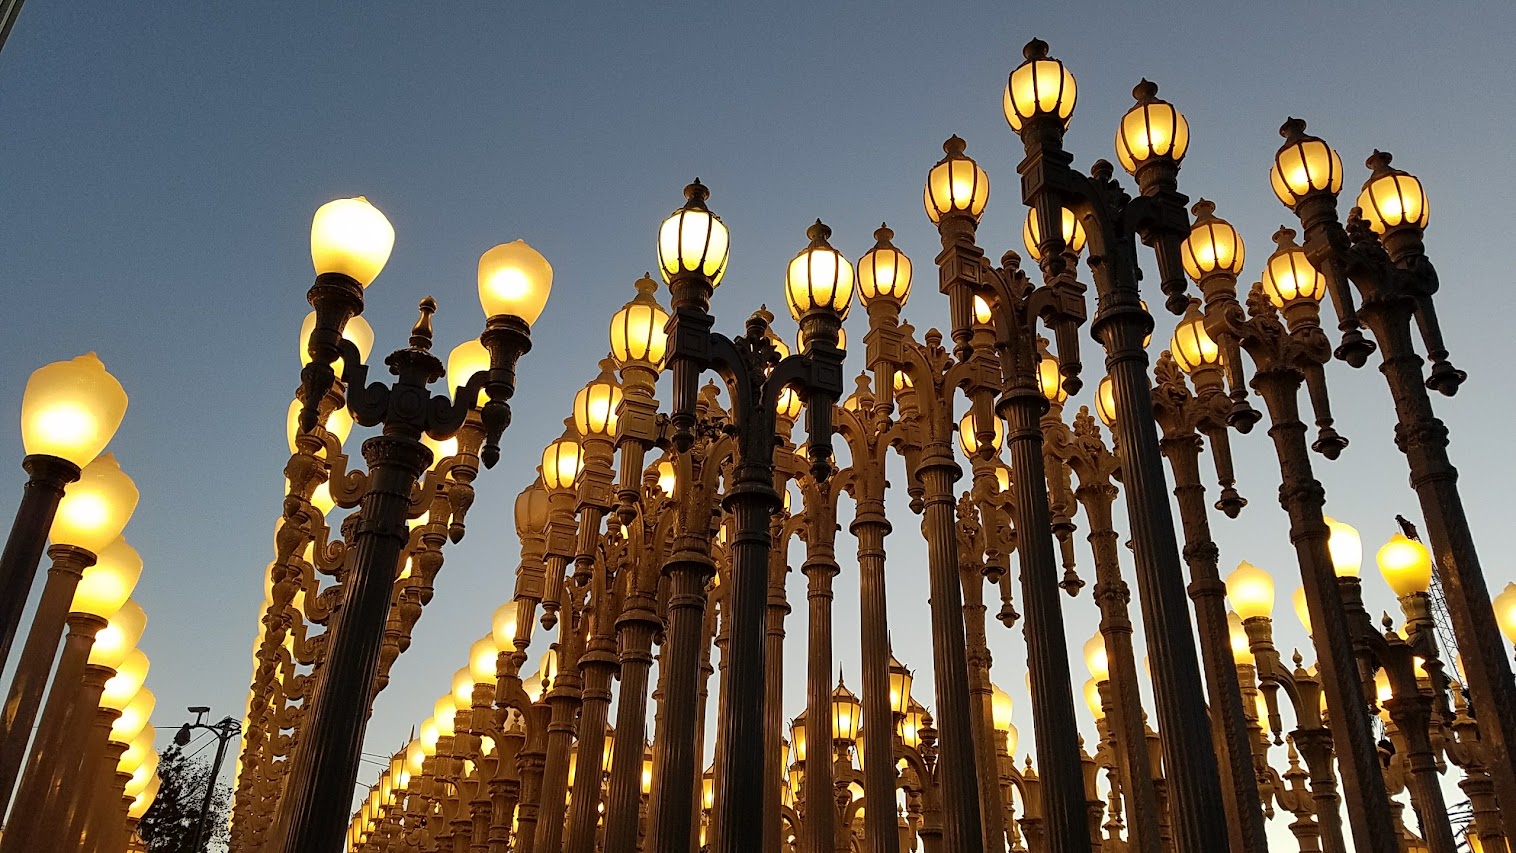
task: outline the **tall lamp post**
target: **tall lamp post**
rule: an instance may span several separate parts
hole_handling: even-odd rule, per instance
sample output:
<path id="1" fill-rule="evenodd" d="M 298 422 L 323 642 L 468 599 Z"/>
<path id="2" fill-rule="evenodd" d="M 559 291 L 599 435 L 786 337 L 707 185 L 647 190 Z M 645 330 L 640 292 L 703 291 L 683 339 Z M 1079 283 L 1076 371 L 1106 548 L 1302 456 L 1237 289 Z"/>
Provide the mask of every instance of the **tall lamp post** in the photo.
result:
<path id="1" fill-rule="evenodd" d="M 383 425 L 383 433 L 364 442 L 368 485 L 361 504 L 342 615 L 331 632 L 323 673 L 304 712 L 305 721 L 276 817 L 272 848 L 290 853 L 333 848 L 341 843 L 352 786 L 355 782 L 398 560 L 407 538 L 405 523 L 412 487 L 434 456 L 420 437 L 445 440 L 459 431 L 482 390 L 490 395 L 481 412 L 486 435 L 480 459 L 491 468 L 500 456 L 499 440 L 508 425 L 517 359 L 530 348 L 530 326 L 544 307 L 551 285 L 551 267 L 541 255 L 521 241 L 494 247 L 479 259 L 479 296 L 488 320 L 479 341 L 490 351 L 490 368 L 465 379 L 454 397 L 432 397 L 426 387 L 444 374 L 443 362 L 431 353 L 433 300 L 424 299 L 408 348 L 396 351 L 385 362 L 398 379 L 393 385 L 366 384 L 368 370 L 354 344 L 341 336 L 346 322 L 363 309 L 363 289 L 381 271 L 393 242 L 393 230 L 380 212 L 363 199 L 340 199 L 320 208 L 312 224 L 312 256 L 318 277 L 307 295 L 318 316 L 308 344 L 312 360 L 302 372 L 300 427 L 307 431 L 317 426 L 320 404 L 336 378 L 331 364 L 341 358 L 350 412 L 360 426 Z"/>

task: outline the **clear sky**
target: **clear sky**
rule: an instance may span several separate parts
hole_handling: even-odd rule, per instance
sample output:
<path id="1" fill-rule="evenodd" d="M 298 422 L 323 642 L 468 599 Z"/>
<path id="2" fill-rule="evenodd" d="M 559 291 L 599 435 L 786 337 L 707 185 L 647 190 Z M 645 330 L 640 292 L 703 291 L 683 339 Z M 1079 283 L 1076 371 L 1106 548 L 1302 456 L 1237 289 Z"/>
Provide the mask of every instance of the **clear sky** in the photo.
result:
<path id="1" fill-rule="evenodd" d="M 1000 114 L 1000 91 L 1029 37 L 1045 38 L 1078 78 L 1080 99 L 1067 140 L 1080 168 L 1112 155 L 1112 132 L 1144 75 L 1189 116 L 1193 138 L 1180 189 L 1214 200 L 1249 242 L 1248 276 L 1256 276 L 1274 228 L 1294 219 L 1272 196 L 1265 177 L 1283 118 L 1296 114 L 1342 152 L 1352 194 L 1365 176 L 1362 159 L 1377 146 L 1424 180 L 1433 207 L 1428 246 L 1443 275 L 1439 305 L 1455 363 L 1471 374 L 1458 398 L 1441 401 L 1492 590 L 1515 577 L 1504 548 L 1509 525 L 1512 291 L 1508 263 L 1516 72 L 1508 59 L 1516 15 L 1510 3 L 1030 4 L 339 4 L 107 4 L 37 0 L 26 5 L 0 59 L 0 286 L 13 316 L 0 349 L 0 407 L 15 425 L 25 378 L 36 366 L 94 349 L 126 387 L 132 403 L 112 449 L 143 495 L 126 535 L 147 561 L 136 596 L 150 615 L 145 639 L 160 726 L 177 726 L 190 704 L 239 715 L 249 678 L 248 653 L 281 495 L 285 409 L 298 382 L 297 329 L 306 311 L 310 213 L 332 197 L 367 194 L 397 230 L 394 256 L 367 296 L 378 356 L 403 343 L 420 296 L 437 297 L 440 352 L 483 328 L 473 280 L 477 255 L 494 244 L 524 237 L 554 263 L 555 289 L 525 360 L 504 462 L 480 477 L 467 540 L 449 548 L 435 596 L 373 713 L 367 750 L 384 754 L 402 744 L 512 589 L 511 505 L 607 345 L 604 326 L 654 260 L 655 229 L 697 174 L 733 233 L 731 270 L 714 303 L 719 327 L 733 333 L 761 301 L 778 308 L 783 269 L 818 215 L 834 228 L 834 244 L 856 259 L 884 219 L 917 265 L 917 287 L 905 314 L 920 330 L 945 322 L 945 301 L 933 287 L 936 238 L 921 209 L 921 182 L 949 133 L 963 135 L 995 189 L 979 236 L 991 257 L 1021 245 L 1016 141 Z M 1353 442 L 1339 462 L 1317 464 L 1333 514 L 1363 530 L 1370 610 L 1395 607 L 1371 565 L 1398 512 L 1419 520 L 1376 358 L 1361 372 L 1335 362 L 1328 373 L 1340 431 Z M 1252 502 L 1239 521 L 1214 520 L 1226 570 L 1245 557 L 1279 575 L 1281 648 L 1305 641 L 1287 605 L 1298 580 L 1266 433 L 1236 438 L 1240 489 Z M 917 694 L 930 701 L 924 550 L 902 495 L 893 509 L 889 594 L 896 651 L 920 672 Z M 1031 743 L 1020 634 L 990 624 L 996 679 L 1016 697 L 1016 722 Z M 837 662 L 857 673 L 856 568 L 844 555 L 837 605 Z M 19 432 L 0 429 L 0 455 L 12 473 L 0 482 L 0 512 L 10 514 L 23 485 Z M 1065 602 L 1072 658 L 1097 624 L 1089 594 Z M 787 714 L 802 710 L 804 672 L 794 649 L 786 673 Z M 791 641 L 804 636 L 803 577 L 792 576 Z M 1087 337 L 1084 361 L 1092 389 L 1099 361 Z M 848 331 L 861 342 L 865 317 L 855 312 Z M 1171 323 L 1161 316 L 1156 354 Z"/>

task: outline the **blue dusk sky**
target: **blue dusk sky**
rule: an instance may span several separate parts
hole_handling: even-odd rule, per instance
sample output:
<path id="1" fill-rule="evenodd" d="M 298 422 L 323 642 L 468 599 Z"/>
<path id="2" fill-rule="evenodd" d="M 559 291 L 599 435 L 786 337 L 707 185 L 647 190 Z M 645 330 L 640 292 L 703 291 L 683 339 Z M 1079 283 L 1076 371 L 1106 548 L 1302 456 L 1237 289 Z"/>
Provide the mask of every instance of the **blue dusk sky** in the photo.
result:
<path id="1" fill-rule="evenodd" d="M 503 463 L 480 476 L 466 540 L 448 548 L 435 595 L 371 716 L 366 751 L 376 757 L 402 745 L 512 590 L 518 553 L 510 507 L 607 347 L 606 323 L 654 261 L 655 230 L 697 174 L 732 232 L 731 270 L 712 304 L 720 328 L 733 333 L 759 303 L 780 307 L 782 272 L 817 216 L 834 228 L 834 245 L 855 259 L 886 220 L 916 264 L 917 286 L 904 315 L 921 331 L 946 324 L 946 301 L 935 289 L 936 235 L 921 209 L 921 182 L 954 132 L 991 175 L 993 193 L 979 236 L 991 258 L 1020 245 L 1019 144 L 1002 119 L 999 94 L 1027 39 L 1041 36 L 1078 77 L 1079 99 L 1067 140 L 1079 168 L 1112 155 L 1112 133 L 1144 76 L 1188 116 L 1193 136 L 1180 190 L 1213 200 L 1248 241 L 1247 284 L 1271 250 L 1270 234 L 1294 218 L 1272 195 L 1266 177 L 1284 117 L 1299 116 L 1340 151 L 1348 172 L 1344 213 L 1375 147 L 1424 180 L 1433 210 L 1427 245 L 1442 274 L 1438 304 L 1454 362 L 1471 376 L 1456 399 L 1438 399 L 1493 592 L 1516 577 L 1508 559 L 1512 333 L 1516 304 L 1509 263 L 1516 69 L 1509 60 L 1516 10 L 1510 3 L 949 3 L 593 4 L 502 2 L 325 4 L 101 3 L 37 0 L 26 5 L 0 59 L 0 287 L 12 317 L 0 348 L 0 460 L 0 514 L 10 515 L 24 483 L 17 421 L 25 379 L 38 365 L 95 350 L 128 390 L 131 408 L 111 448 L 143 494 L 126 534 L 147 563 L 136 597 L 150 615 L 145 637 L 159 726 L 176 727 L 192 704 L 240 715 L 288 449 L 282 429 L 298 376 L 297 329 L 308 310 L 310 214 L 330 198 L 364 194 L 389 216 L 397 235 L 391 262 L 366 295 L 378 356 L 404 344 L 420 296 L 437 297 L 437 350 L 443 354 L 483 328 L 474 282 L 476 258 L 492 245 L 523 237 L 553 262 L 555 288 L 524 361 Z M 1377 356 L 1359 372 L 1334 361 L 1328 379 L 1340 431 L 1353 443 L 1338 462 L 1315 459 L 1332 514 L 1363 531 L 1369 610 L 1395 609 L 1371 562 L 1400 513 L 1419 521 Z M 1277 574 L 1281 649 L 1308 643 L 1288 604 L 1299 577 L 1277 497 L 1278 469 L 1264 428 L 1234 439 L 1240 491 L 1252 501 L 1239 520 L 1214 519 L 1225 572 L 1245 558 Z M 894 649 L 918 674 L 916 695 L 932 705 L 924 546 L 902 493 L 891 506 L 889 596 Z M 857 575 L 850 536 L 838 539 L 836 659 L 858 690 Z M 1013 694 L 1024 749 L 1032 743 L 1021 631 L 990 623 L 995 680 Z M 785 685 L 789 716 L 803 708 L 804 577 L 792 574 Z M 1088 592 L 1063 603 L 1074 670 L 1098 617 Z M 1089 403 L 1101 359 L 1082 333 L 1088 388 L 1072 405 Z M 1087 580 L 1092 574 L 1082 517 L 1078 553 Z M 856 311 L 847 331 L 861 343 L 866 317 Z M 1173 324 L 1160 315 L 1155 356 Z M 854 344 L 849 370 L 863 369 L 861 344 Z"/>

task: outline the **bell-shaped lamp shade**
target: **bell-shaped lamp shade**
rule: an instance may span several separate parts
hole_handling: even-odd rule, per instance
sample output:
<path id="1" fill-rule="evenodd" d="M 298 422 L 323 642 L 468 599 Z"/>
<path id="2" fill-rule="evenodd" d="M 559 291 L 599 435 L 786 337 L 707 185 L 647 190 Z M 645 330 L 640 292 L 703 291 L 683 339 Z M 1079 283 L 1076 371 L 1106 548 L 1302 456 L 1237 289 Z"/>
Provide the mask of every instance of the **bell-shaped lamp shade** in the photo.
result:
<path id="1" fill-rule="evenodd" d="M 97 457 L 84 468 L 78 481 L 67 485 L 50 530 L 50 537 L 55 544 L 72 545 L 97 554 L 117 538 L 135 510 L 140 495 L 131 478 L 122 470 L 112 454 L 106 453 Z"/>
<path id="2" fill-rule="evenodd" d="M 1080 253 L 1087 243 L 1087 234 L 1082 223 L 1076 217 L 1073 211 L 1065 207 L 1061 209 L 1062 238 L 1068 251 L 1076 254 Z M 1029 257 L 1033 262 L 1041 261 L 1041 251 L 1039 247 L 1041 236 L 1035 209 L 1029 209 L 1023 227 L 1023 240 Z"/>
<path id="3" fill-rule="evenodd" d="M 433 722 L 436 727 L 439 737 L 447 737 L 455 735 L 455 721 L 457 709 L 454 700 L 453 693 L 449 692 L 438 698 L 434 704 Z"/>
<path id="4" fill-rule="evenodd" d="M 658 486 L 663 493 L 668 496 L 673 496 L 677 483 L 677 473 L 674 464 L 668 460 L 659 461 L 657 466 Z"/>
<path id="5" fill-rule="evenodd" d="M 149 724 L 150 716 L 156 705 L 156 697 L 150 689 L 144 686 L 137 691 L 133 697 L 121 710 L 121 714 L 113 723 L 108 737 L 111 741 L 124 744 L 129 743 Z"/>
<path id="6" fill-rule="evenodd" d="M 854 286 L 854 268 L 847 258 L 827 243 L 831 230 L 818 220 L 807 232 L 812 242 L 789 262 L 786 274 L 786 299 L 792 317 L 797 320 L 814 310 L 828 310 L 836 313 L 840 319 L 847 315 Z"/>
<path id="7" fill-rule="evenodd" d="M 143 561 L 135 549 L 119 536 L 114 542 L 101 551 L 95 564 L 85 569 L 76 587 L 70 608 L 72 612 L 86 613 L 109 619 L 126 603 L 140 578 L 143 568 Z"/>
<path id="8" fill-rule="evenodd" d="M 1313 634 L 1305 588 L 1301 584 L 1292 595 L 1292 605 L 1296 615 L 1309 636 Z"/>
<path id="9" fill-rule="evenodd" d="M 465 666 L 454 672 L 450 687 L 450 696 L 457 711 L 468 710 L 472 705 L 473 688 L 475 683 L 471 666 Z M 469 661 L 472 665 L 472 655 Z"/>
<path id="10" fill-rule="evenodd" d="M 1019 731 L 1015 725 L 1008 723 L 1004 732 L 1007 755 L 1014 756 L 1019 745 Z"/>
<path id="11" fill-rule="evenodd" d="M 128 808 L 128 817 L 139 821 L 155 800 L 161 785 L 161 778 L 154 773 L 150 778 L 150 780 L 136 796 Z"/>
<path id="12" fill-rule="evenodd" d="M 487 317 L 504 315 L 518 317 L 529 326 L 537 320 L 544 308 L 552 288 L 553 270 L 547 259 L 524 241 L 518 240 L 495 246 L 480 256 L 478 268 L 478 289 L 482 308 Z"/>
<path id="13" fill-rule="evenodd" d="M 496 678 L 496 664 L 498 656 L 498 649 L 492 633 L 478 640 L 471 645 L 469 653 L 469 673 L 474 684 L 487 683 L 493 683 Z"/>
<path id="14" fill-rule="evenodd" d="M 1199 300 L 1191 299 L 1185 314 L 1176 327 L 1171 340 L 1170 350 L 1177 364 L 1185 374 L 1190 374 L 1204 366 L 1218 364 L 1220 360 L 1220 348 L 1205 329 L 1205 319 L 1199 311 Z"/>
<path id="15" fill-rule="evenodd" d="M 1328 144 L 1316 137 L 1304 134 L 1304 122 L 1298 122 L 1298 132 L 1292 133 L 1276 154 L 1270 173 L 1271 186 L 1282 203 L 1292 208 L 1309 193 L 1326 190 L 1333 194 L 1340 192 L 1343 180 L 1343 170 L 1340 157 Z M 1285 127 L 1291 129 L 1297 121 L 1292 119 Z"/>
<path id="16" fill-rule="evenodd" d="M 686 188 L 687 204 L 673 213 L 660 226 L 658 244 L 660 268 L 666 280 L 682 273 L 697 272 L 710 279 L 713 287 L 719 286 L 729 259 L 729 231 L 720 218 L 705 208 L 705 200 L 708 190 L 697 181 Z"/>
<path id="17" fill-rule="evenodd" d="M 866 307 L 878 298 L 895 302 L 897 306 L 903 306 L 908 300 L 912 278 L 912 265 L 910 259 L 891 242 L 894 232 L 886 226 L 882 225 L 875 233 L 876 245 L 860 258 L 857 265 L 857 272 L 860 300 Z"/>
<path id="18" fill-rule="evenodd" d="M 604 373 L 589 383 L 576 394 L 572 410 L 576 428 L 581 436 L 614 436 L 618 425 L 617 411 L 623 399 L 622 389 L 611 374 Z"/>
<path id="19" fill-rule="evenodd" d="M 384 215 L 365 198 L 361 197 L 334 200 L 323 205 L 316 211 L 311 228 L 311 254 L 316 274 L 339 273 L 349 276 L 366 287 L 376 278 L 387 262 L 393 247 L 395 235 L 394 229 Z"/>
<path id="20" fill-rule="evenodd" d="M 1134 92 L 1138 99 L 1138 103 L 1124 115 L 1118 127 L 1115 140 L 1115 149 L 1119 162 L 1129 174 L 1135 174 L 1142 165 L 1155 158 L 1166 157 L 1178 162 L 1183 158 L 1189 142 L 1188 121 L 1173 105 L 1156 97 L 1157 87 L 1144 79 Z"/>
<path id="21" fill-rule="evenodd" d="M 1272 578 L 1267 572 L 1244 560 L 1225 580 L 1228 597 L 1234 609 L 1244 621 L 1254 618 L 1269 618 L 1272 613 L 1275 595 L 1274 583 Z"/>
<path id="22" fill-rule="evenodd" d="M 612 356 L 620 367 L 633 363 L 648 364 L 657 369 L 662 365 L 667 348 L 666 326 L 670 315 L 652 297 L 657 285 L 652 279 L 644 277 L 636 283 L 638 294 L 612 316 L 609 332 Z"/>
<path id="23" fill-rule="evenodd" d="M 1387 230 L 1407 225 L 1423 230 L 1429 222 L 1429 207 L 1422 184 L 1414 175 L 1389 167 L 1389 155 L 1377 150 L 1368 162 L 1375 172 L 1365 184 L 1356 202 L 1364 219 L 1375 233 L 1384 234 Z"/>
<path id="24" fill-rule="evenodd" d="M 454 387 L 463 387 L 476 373 L 489 370 L 490 364 L 490 354 L 483 344 L 476 339 L 470 339 L 458 345 L 449 353 L 446 364 L 446 373 L 449 378 L 449 384 Z M 486 391 L 481 390 L 477 398 L 476 406 L 481 407 L 490 400 Z"/>
<path id="25" fill-rule="evenodd" d="M 1253 661 L 1248 638 L 1240 616 L 1234 611 L 1229 610 L 1227 614 L 1230 645 L 1235 664 L 1251 664 Z"/>
<path id="26" fill-rule="evenodd" d="M 1228 221 L 1213 215 L 1215 206 L 1212 202 L 1202 199 L 1193 208 L 1196 218 L 1189 235 L 1181 245 L 1181 259 L 1188 276 L 1197 282 L 1206 275 L 1217 271 L 1238 275 L 1243 267 L 1245 256 L 1244 243 L 1236 229 Z"/>
<path id="27" fill-rule="evenodd" d="M 572 438 L 561 438 L 548 445 L 544 452 L 542 463 L 542 475 L 544 483 L 549 489 L 559 490 L 572 488 L 583 465 L 582 453 L 579 443 Z"/>
<path id="28" fill-rule="evenodd" d="M 1062 404 L 1068 399 L 1068 393 L 1064 388 L 1058 359 L 1044 350 L 1040 355 L 1040 360 L 1037 366 L 1037 380 L 1039 389 L 1049 402 L 1055 404 Z"/>
<path id="29" fill-rule="evenodd" d="M 960 154 L 956 157 L 951 154 L 935 165 L 929 173 L 924 190 L 924 205 L 929 218 L 935 224 L 948 214 L 966 213 L 977 222 L 987 204 L 990 186 L 987 172 L 974 161 Z"/>
<path id="30" fill-rule="evenodd" d="M 1019 133 L 1028 121 L 1036 117 L 1051 116 L 1057 118 L 1063 128 L 1067 128 L 1076 102 L 1077 90 L 1075 79 L 1062 62 L 1047 56 L 1045 44 L 1034 40 L 1025 52 L 1027 60 L 1010 73 L 1003 95 L 1003 112 L 1012 130 Z"/>
<path id="31" fill-rule="evenodd" d="M 998 732 L 1006 732 L 1011 727 L 1013 710 L 1013 704 L 1011 696 L 997 685 L 992 685 L 992 721 L 994 730 Z"/>
<path id="32" fill-rule="evenodd" d="M 127 407 L 127 395 L 119 382 L 107 370 L 96 354 L 92 352 L 72 359 L 43 365 L 32 373 L 23 392 L 21 429 L 25 453 L 59 457 L 84 469 L 100 454 L 119 428 Z"/>
<path id="33" fill-rule="evenodd" d="M 1354 527 L 1329 516 L 1323 516 L 1329 531 L 1328 546 L 1336 577 L 1358 577 L 1361 571 L 1362 555 L 1362 543 L 1360 535 Z"/>
<path id="34" fill-rule="evenodd" d="M 1097 387 L 1095 398 L 1097 415 L 1107 427 L 1113 427 L 1116 421 L 1116 410 L 1113 379 L 1108 375 L 1102 377 Z"/>
<path id="35" fill-rule="evenodd" d="M 149 662 L 145 653 L 140 649 L 133 649 L 116 669 L 116 674 L 106 681 L 100 701 L 100 706 L 120 711 L 127 706 L 142 688 L 149 668 Z"/>
<path id="36" fill-rule="evenodd" d="M 1494 598 L 1493 603 L 1497 623 L 1509 643 L 1516 644 L 1516 582 L 1509 582 L 1503 591 Z"/>
<path id="37" fill-rule="evenodd" d="M 438 726 L 434 717 L 427 717 L 418 728 L 418 740 L 421 746 L 424 758 L 435 756 L 440 733 Z"/>
<path id="38" fill-rule="evenodd" d="M 1083 645 L 1083 655 L 1089 671 L 1091 675 L 1097 682 L 1109 680 L 1109 664 L 1104 635 L 1097 633 Z"/>
<path id="39" fill-rule="evenodd" d="M 1377 553 L 1377 562 L 1382 576 L 1397 596 L 1401 597 L 1426 592 L 1431 584 L 1433 566 L 1431 554 L 1425 546 L 1397 532 Z"/>
<path id="40" fill-rule="evenodd" d="M 411 740 L 407 747 L 405 753 L 406 770 L 413 777 L 421 776 L 424 769 L 424 760 L 428 756 L 421 741 L 419 738 Z"/>
<path id="41" fill-rule="evenodd" d="M 509 651 L 515 648 L 514 644 L 518 629 L 518 622 L 519 606 L 517 601 L 513 600 L 502 605 L 495 610 L 492 616 L 492 636 L 495 647 L 501 651 Z"/>
<path id="42" fill-rule="evenodd" d="M 973 413 L 968 411 L 960 421 L 959 430 L 960 447 L 967 456 L 974 456 L 980 448 L 980 444 L 976 434 Z M 1004 434 L 1004 426 L 1001 420 L 997 417 L 992 419 L 994 427 L 994 433 L 991 443 L 993 448 L 998 452 L 1002 445 Z"/>
<path id="43" fill-rule="evenodd" d="M 1267 260 L 1260 279 L 1265 293 L 1276 307 L 1282 308 L 1303 298 L 1319 302 L 1326 293 L 1326 279 L 1311 263 L 1304 250 L 1294 243 L 1295 231 L 1285 228 L 1274 234 L 1278 248 Z"/>
<path id="44" fill-rule="evenodd" d="M 133 775 L 147 761 L 150 754 L 156 756 L 154 751 L 156 732 L 154 726 L 149 725 L 143 727 L 136 737 L 132 739 L 118 761 L 117 772 Z"/>
<path id="45" fill-rule="evenodd" d="M 1102 720 L 1105 716 L 1103 705 L 1100 695 L 1098 682 L 1092 678 L 1085 682 L 1083 689 L 1083 694 L 1088 708 L 1096 721 Z"/>
<path id="46" fill-rule="evenodd" d="M 147 618 L 145 611 L 135 601 L 129 600 L 109 618 L 107 626 L 98 632 L 88 658 L 88 663 L 103 666 L 113 670 L 120 666 L 137 644 L 146 626 Z"/>

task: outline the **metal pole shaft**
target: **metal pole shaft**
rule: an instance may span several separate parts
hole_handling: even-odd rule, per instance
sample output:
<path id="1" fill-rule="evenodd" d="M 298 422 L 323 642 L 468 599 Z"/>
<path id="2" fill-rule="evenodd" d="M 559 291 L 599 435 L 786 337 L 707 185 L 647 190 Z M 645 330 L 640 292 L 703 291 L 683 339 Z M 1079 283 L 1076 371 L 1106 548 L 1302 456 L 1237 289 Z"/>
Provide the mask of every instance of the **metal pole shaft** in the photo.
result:
<path id="1" fill-rule="evenodd" d="M 431 453 L 416 437 L 387 434 L 368 439 L 362 449 L 370 468 L 369 490 L 364 496 L 354 544 L 353 563 L 341 616 L 330 631 L 330 648 L 307 715 L 269 841 L 269 852 L 300 853 L 338 848 L 342 844 L 356 779 L 398 559 L 408 539 L 405 522 L 411 487 L 430 461 Z"/>
<path id="2" fill-rule="evenodd" d="M 652 601 L 638 603 L 635 599 L 621 619 L 620 679 L 610 783 L 605 815 L 605 853 L 634 853 L 636 846 L 648 698 L 649 673 L 652 662 L 651 643 L 658 624 Z"/>
<path id="3" fill-rule="evenodd" d="M 744 459 L 725 502 L 735 518 L 729 616 L 731 637 L 726 675 L 731 682 L 721 714 L 725 725 L 725 740 L 722 747 L 720 798 L 716 805 L 716 849 L 723 853 L 760 853 L 762 816 L 764 758 L 763 754 L 765 625 L 769 552 L 772 546 L 768 517 L 779 502 L 772 484 L 772 445 L 767 459 Z M 765 423 L 759 417 L 747 426 Z"/>
<path id="4" fill-rule="evenodd" d="M 67 484 L 78 480 L 81 468 L 58 457 L 34 454 L 23 459 L 23 468 L 29 475 L 11 530 L 0 558 L 0 670 L 4 669 L 12 643 L 17 632 L 53 520 Z"/>
<path id="5" fill-rule="evenodd" d="M 952 485 L 962 472 L 946 442 L 936 442 L 927 448 L 918 471 L 924 490 L 924 529 L 927 541 L 935 691 L 938 707 L 937 723 L 942 735 L 939 769 L 944 816 L 943 836 L 945 849 L 965 853 L 982 849 L 983 841 L 979 808 L 978 784 L 967 689 L 968 679 L 962 592 L 958 576 L 959 553 Z M 1067 720 L 1073 720 L 1071 707 Z"/>
<path id="6" fill-rule="evenodd" d="M 1013 396 L 999 405 L 999 413 L 1007 422 L 1006 439 L 1015 493 L 1015 527 L 1020 533 L 1017 545 L 1025 611 L 1023 630 L 1027 648 L 1035 743 L 1038 760 L 1044 821 L 1051 853 L 1085 853 L 1090 850 L 1081 759 L 1058 583 L 1059 577 L 1052 537 L 1040 417 L 1046 402 L 1039 391 L 1022 383 L 1010 392 Z"/>
<path id="7" fill-rule="evenodd" d="M 895 802 L 894 716 L 890 701 L 888 631 L 885 569 L 886 555 L 884 540 L 890 529 L 882 499 L 858 500 L 856 516 L 851 528 L 858 541 L 858 559 L 860 575 L 860 621 L 862 664 L 863 751 L 865 770 L 865 849 L 871 853 L 900 853 Z M 890 808 L 868 808 L 868 804 L 889 804 Z"/>
<path id="8" fill-rule="evenodd" d="M 221 764 L 224 758 L 228 742 L 232 735 L 231 731 L 215 727 L 211 727 L 218 740 L 216 754 L 206 781 L 206 789 L 201 801 L 200 814 L 196 826 L 195 840 L 191 850 L 195 853 L 199 853 L 203 846 L 210 807 L 213 800 Z"/>
<path id="9" fill-rule="evenodd" d="M 783 763 L 783 659 L 785 634 L 784 621 L 790 609 L 786 598 L 785 585 L 788 563 L 781 537 L 784 519 L 776 513 L 771 528 L 776 544 L 770 554 L 765 638 L 764 761 L 764 825 L 762 831 L 764 853 L 781 853 L 783 847 L 781 791 L 779 781 L 785 774 Z"/>
<path id="10" fill-rule="evenodd" d="M 648 849 L 661 853 L 687 853 L 696 804 L 693 783 L 699 770 L 696 743 L 698 672 L 706 602 L 704 578 L 711 564 L 676 560 L 668 568 L 671 578 L 666 639 L 660 654 L 660 670 L 664 675 L 665 695 L 663 701 L 664 728 L 661 749 L 657 753 L 652 792 L 656 800 Z"/>

